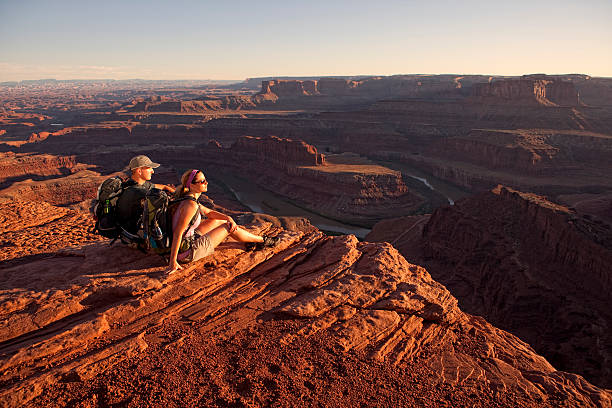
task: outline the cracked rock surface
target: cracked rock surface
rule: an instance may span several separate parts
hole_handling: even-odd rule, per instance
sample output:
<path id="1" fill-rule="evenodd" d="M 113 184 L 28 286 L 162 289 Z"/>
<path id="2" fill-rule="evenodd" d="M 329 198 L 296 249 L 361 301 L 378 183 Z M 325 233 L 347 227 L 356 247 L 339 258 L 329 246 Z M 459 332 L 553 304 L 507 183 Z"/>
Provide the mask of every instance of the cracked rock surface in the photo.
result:
<path id="1" fill-rule="evenodd" d="M 248 253 L 241 244 L 226 242 L 213 255 L 166 277 L 164 263 L 160 257 L 148 256 L 120 245 L 109 247 L 107 241 L 89 241 L 72 247 L 70 237 L 64 235 L 50 253 L 42 254 L 34 242 L 23 242 L 15 256 L 0 266 L 0 406 L 9 406 L 343 406 L 610 406 L 612 393 L 591 384 L 578 375 L 557 371 L 527 344 L 481 319 L 460 311 L 455 298 L 422 267 L 408 263 L 390 244 L 360 242 L 353 236 L 328 237 L 320 232 L 287 231 L 260 219 L 246 226 L 254 232 L 278 235 L 282 239 L 276 247 Z M 39 229 L 52 228 L 67 215 L 53 216 L 53 206 L 46 210 L 48 222 Z M 20 231 L 14 222 L 10 232 Z"/>

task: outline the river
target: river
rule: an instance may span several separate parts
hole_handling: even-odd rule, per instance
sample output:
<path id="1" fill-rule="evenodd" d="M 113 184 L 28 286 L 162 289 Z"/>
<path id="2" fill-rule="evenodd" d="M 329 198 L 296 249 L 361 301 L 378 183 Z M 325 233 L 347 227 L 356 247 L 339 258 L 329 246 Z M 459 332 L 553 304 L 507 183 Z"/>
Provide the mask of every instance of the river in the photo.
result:
<path id="1" fill-rule="evenodd" d="M 438 192 L 448 199 L 449 204 L 454 205 L 455 201 L 470 195 L 471 194 L 452 184 L 434 177 L 418 169 L 403 163 L 393 162 L 378 160 L 372 160 L 374 163 L 402 172 L 404 175 L 420 181 L 426 185 L 430 189 Z"/>
<path id="2" fill-rule="evenodd" d="M 294 216 L 306 218 L 315 226 L 321 230 L 341 234 L 352 234 L 360 238 L 364 238 L 371 230 L 366 228 L 345 224 L 309 211 L 305 209 L 288 202 L 285 198 L 263 189 L 251 182 L 227 173 L 216 173 L 215 180 L 223 183 L 234 195 L 239 202 L 251 209 L 252 212 L 264 213 L 276 216 Z"/>
<path id="3" fill-rule="evenodd" d="M 425 185 L 433 191 L 436 191 L 434 187 L 424 178 L 409 174 L 406 174 L 407 176 L 418 180 L 425 184 Z M 454 205 L 454 200 L 449 197 L 446 197 L 450 205 Z"/>

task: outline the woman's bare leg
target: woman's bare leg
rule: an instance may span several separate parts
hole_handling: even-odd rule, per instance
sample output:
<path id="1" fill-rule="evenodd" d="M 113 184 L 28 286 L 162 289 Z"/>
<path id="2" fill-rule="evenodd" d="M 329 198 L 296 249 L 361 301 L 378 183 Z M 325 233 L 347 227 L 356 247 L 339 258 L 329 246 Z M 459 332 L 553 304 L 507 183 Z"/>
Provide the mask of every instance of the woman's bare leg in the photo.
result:
<path id="1" fill-rule="evenodd" d="M 197 230 L 202 235 L 208 234 L 210 240 L 214 247 L 218 246 L 228 236 L 240 242 L 263 242 L 263 238 L 258 235 L 250 233 L 250 232 L 238 226 L 233 233 L 229 233 L 227 226 L 226 228 L 227 223 L 225 220 L 207 219 L 201 223 Z"/>
<path id="2" fill-rule="evenodd" d="M 226 239 L 229 234 L 229 233 L 228 229 L 224 226 L 220 226 L 207 233 L 207 235 L 213 248 L 215 248 L 222 242 Z"/>
<path id="3" fill-rule="evenodd" d="M 238 226 L 234 232 L 228 235 L 230 235 L 230 236 L 238 241 L 243 242 L 263 242 L 263 238 L 259 235 L 253 234 L 246 230 Z"/>
<path id="4" fill-rule="evenodd" d="M 201 234 L 199 235 L 204 235 L 216 228 L 226 223 L 226 221 L 224 220 L 212 219 L 205 219 L 207 220 L 202 220 L 202 221 L 196 230 Z"/>

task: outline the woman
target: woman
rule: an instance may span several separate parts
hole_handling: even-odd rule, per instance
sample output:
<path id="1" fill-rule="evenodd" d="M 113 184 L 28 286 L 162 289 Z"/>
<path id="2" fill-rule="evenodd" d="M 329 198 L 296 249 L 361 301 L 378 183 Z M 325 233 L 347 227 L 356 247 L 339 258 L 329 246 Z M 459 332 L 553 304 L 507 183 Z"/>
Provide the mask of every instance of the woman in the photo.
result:
<path id="1" fill-rule="evenodd" d="M 203 173 L 196 169 L 186 171 L 181 178 L 181 185 L 177 188 L 174 196 L 175 200 L 181 200 L 177 205 L 172 216 L 173 230 L 173 237 L 168 272 L 168 275 L 182 268 L 179 262 L 188 262 L 197 260 L 212 254 L 215 249 L 228 235 L 238 241 L 247 243 L 247 248 L 262 248 L 266 246 L 273 246 L 279 241 L 277 237 L 260 236 L 253 234 L 238 226 L 231 217 L 205 207 L 197 202 L 201 194 L 207 191 L 208 183 Z M 206 220 L 202 220 L 202 215 L 206 216 Z"/>

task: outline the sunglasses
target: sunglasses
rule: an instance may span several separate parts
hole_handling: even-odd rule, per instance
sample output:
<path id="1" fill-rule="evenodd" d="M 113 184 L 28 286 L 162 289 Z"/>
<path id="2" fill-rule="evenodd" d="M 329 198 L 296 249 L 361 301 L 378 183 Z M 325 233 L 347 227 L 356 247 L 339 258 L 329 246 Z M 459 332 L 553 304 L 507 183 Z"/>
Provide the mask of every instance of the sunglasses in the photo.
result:
<path id="1" fill-rule="evenodd" d="M 192 184 L 208 184 L 208 183 L 206 179 L 204 179 L 200 181 L 194 181 L 196 180 L 192 181 L 191 185 Z"/>

